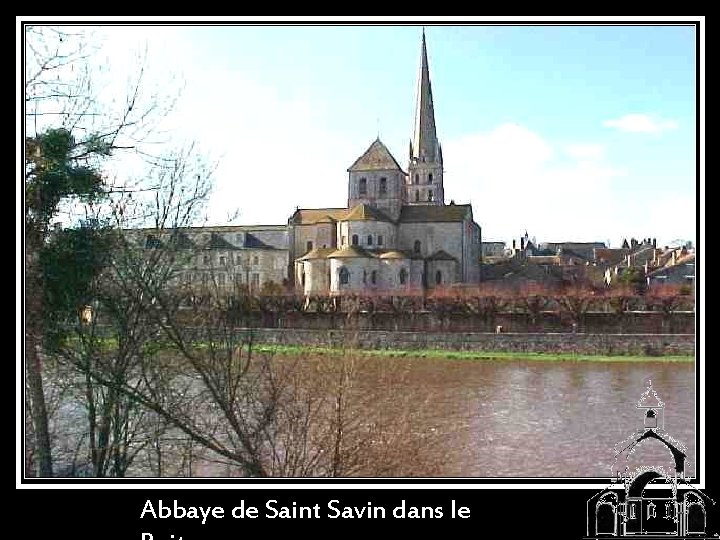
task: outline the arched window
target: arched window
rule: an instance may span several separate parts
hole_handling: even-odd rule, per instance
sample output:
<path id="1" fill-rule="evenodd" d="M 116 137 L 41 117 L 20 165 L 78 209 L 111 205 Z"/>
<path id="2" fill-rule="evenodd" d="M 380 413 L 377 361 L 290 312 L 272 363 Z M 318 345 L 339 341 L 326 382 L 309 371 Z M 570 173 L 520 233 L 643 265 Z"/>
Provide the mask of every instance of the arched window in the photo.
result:
<path id="1" fill-rule="evenodd" d="M 419 202 L 420 198 L 420 194 L 419 191 L 416 191 L 415 194 L 415 202 Z"/>
<path id="2" fill-rule="evenodd" d="M 419 184 L 419 174 L 416 173 L 414 177 L 414 182 L 415 184 Z"/>
<path id="3" fill-rule="evenodd" d="M 383 177 L 380 178 L 379 187 L 379 194 L 384 196 L 387 192 L 387 178 Z"/>
<path id="4" fill-rule="evenodd" d="M 384 241 L 383 236 L 384 235 L 378 235 L 377 241 L 377 245 L 380 246 L 382 246 Z"/>
<path id="5" fill-rule="evenodd" d="M 442 275 L 441 271 L 438 270 L 436 273 L 435 278 L 436 284 L 438 284 L 438 285 L 442 283 Z"/>
<path id="6" fill-rule="evenodd" d="M 357 234 L 353 234 L 355 235 L 352 235 L 352 244 L 353 246 L 357 246 L 359 242 L 359 238 Z"/>
<path id="7" fill-rule="evenodd" d="M 350 275 L 349 271 L 344 267 L 342 267 L 339 272 L 339 281 L 341 285 L 346 285 L 349 283 Z"/>
<path id="8" fill-rule="evenodd" d="M 399 276 L 399 280 L 401 285 L 402 285 L 406 284 L 407 278 L 407 272 L 405 268 L 402 268 L 400 271 Z"/>
<path id="9" fill-rule="evenodd" d="M 431 190 L 429 190 L 428 193 L 428 201 L 431 202 L 433 201 L 434 197 L 433 191 Z"/>
<path id="10" fill-rule="evenodd" d="M 367 238 L 367 245 L 370 246 L 373 244 L 373 239 L 372 235 L 368 235 Z"/>
<path id="11" fill-rule="evenodd" d="M 418 240 L 417 239 L 414 243 L 414 247 L 413 249 L 414 253 L 419 254 L 421 251 L 421 242 Z"/>
<path id="12" fill-rule="evenodd" d="M 371 273 L 371 282 L 372 284 L 376 284 L 377 282 L 377 271 L 373 270 Z"/>
<path id="13" fill-rule="evenodd" d="M 428 178 L 428 182 L 430 185 L 433 181 L 433 174 L 431 173 L 429 173 Z"/>
<path id="14" fill-rule="evenodd" d="M 363 177 L 364 178 L 360 178 L 359 182 L 358 191 L 359 195 L 366 195 L 367 191 L 367 179 Z"/>

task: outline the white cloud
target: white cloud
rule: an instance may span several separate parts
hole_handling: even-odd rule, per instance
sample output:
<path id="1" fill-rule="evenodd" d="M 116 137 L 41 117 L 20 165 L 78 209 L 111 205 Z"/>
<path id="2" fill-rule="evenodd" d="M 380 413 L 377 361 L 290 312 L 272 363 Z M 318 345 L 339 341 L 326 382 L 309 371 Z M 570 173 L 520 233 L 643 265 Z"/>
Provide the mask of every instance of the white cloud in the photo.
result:
<path id="1" fill-rule="evenodd" d="M 644 133 L 659 133 L 675 129 L 678 127 L 677 121 L 670 119 L 665 119 L 655 116 L 643 114 L 628 114 L 619 118 L 607 120 L 603 122 L 603 126 L 617 129 L 621 131 Z"/>
<path id="2" fill-rule="evenodd" d="M 576 240 L 581 241 L 604 241 L 625 234 L 622 216 L 616 203 L 613 183 L 627 172 L 604 161 L 604 147 L 596 144 L 584 143 L 555 144 L 529 129 L 516 124 L 503 124 L 487 133 L 479 133 L 448 141 L 444 146 L 444 156 L 447 169 L 445 176 L 446 203 L 456 197 L 456 202 L 472 202 L 475 220 L 483 227 L 483 238 L 487 240 L 509 240 L 522 234 L 526 230 L 540 241 Z"/>
<path id="3" fill-rule="evenodd" d="M 601 159 L 604 157 L 605 149 L 603 145 L 597 144 L 582 144 L 579 143 L 575 144 L 569 144 L 564 147 L 565 153 L 572 158 L 579 160 L 587 160 L 596 161 Z"/>

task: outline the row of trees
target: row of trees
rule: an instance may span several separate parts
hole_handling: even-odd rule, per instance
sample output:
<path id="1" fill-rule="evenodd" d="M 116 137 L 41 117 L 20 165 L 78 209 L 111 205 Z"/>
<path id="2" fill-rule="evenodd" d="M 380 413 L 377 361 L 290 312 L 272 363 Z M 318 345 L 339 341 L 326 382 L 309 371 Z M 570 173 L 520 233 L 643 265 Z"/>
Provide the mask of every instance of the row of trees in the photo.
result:
<path id="1" fill-rule="evenodd" d="M 185 296 L 187 305 L 203 302 L 205 297 L 216 295 L 226 295 L 231 306 L 241 306 L 245 312 L 277 314 L 309 312 L 325 313 L 376 312 L 407 314 L 430 311 L 441 314 L 462 314 L 492 316 L 501 313 L 525 313 L 535 316 L 547 311 L 571 314 L 580 314 L 592 311 L 621 314 L 630 311 L 653 311 L 667 313 L 678 311 L 692 311 L 694 307 L 694 298 L 687 287 L 670 285 L 653 287 L 644 294 L 639 294 L 630 287 L 615 287 L 608 289 L 597 289 L 573 286 L 559 289 L 550 289 L 534 285 L 521 288 L 507 288 L 487 286 L 476 288 L 448 288 L 426 292 L 419 291 L 393 292 L 347 293 L 340 295 L 303 295 L 285 291 L 281 288 L 270 285 L 257 292 L 250 292 L 245 286 L 235 286 L 231 288 L 180 286 L 175 290 Z"/>
<path id="2" fill-rule="evenodd" d="M 320 476 L 432 474 L 432 466 L 423 456 L 432 441 L 412 427 L 411 416 L 420 406 L 404 407 L 395 390 L 405 374 L 401 367 L 346 355 L 340 359 L 306 358 L 294 360 L 256 353 L 251 334 L 237 332 L 237 321 L 251 306 L 208 290 L 202 302 L 192 300 L 186 292 L 171 286 L 176 276 L 176 253 L 170 240 L 162 250 L 139 250 L 124 232 L 137 225 L 152 226 L 165 238 L 198 220 L 211 188 L 212 169 L 194 147 L 150 153 L 145 139 L 165 107 L 154 94 L 144 94 L 143 63 L 119 109 L 112 109 L 94 92 L 92 55 L 86 36 L 48 27 L 25 27 L 25 44 L 29 59 L 26 66 L 25 211 L 25 472 L 26 476 L 88 475 L 100 477 L 140 474 L 158 476 L 197 475 L 208 471 L 243 476 Z M 138 181 L 111 172 L 113 166 L 122 170 L 129 154 L 144 163 Z M 68 221 L 60 231 L 52 226 L 60 214 Z"/>

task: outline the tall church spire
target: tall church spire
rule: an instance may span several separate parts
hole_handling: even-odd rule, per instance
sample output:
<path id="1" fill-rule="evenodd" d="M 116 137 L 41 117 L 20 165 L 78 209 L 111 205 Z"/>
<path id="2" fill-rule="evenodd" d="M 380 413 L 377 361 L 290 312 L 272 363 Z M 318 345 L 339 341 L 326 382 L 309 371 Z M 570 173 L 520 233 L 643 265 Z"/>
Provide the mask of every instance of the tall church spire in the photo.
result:
<path id="1" fill-rule="evenodd" d="M 416 109 L 413 136 L 410 142 L 408 173 L 405 189 L 407 204 L 444 205 L 443 168 L 442 152 L 436 133 L 434 110 L 426 46 L 425 33 L 423 28 L 422 36 L 420 69 L 418 77 Z"/>
<path id="2" fill-rule="evenodd" d="M 411 147 L 410 160 L 437 162 L 441 163 L 441 157 L 436 132 L 433 102 L 427 55 L 425 33 L 423 28 L 422 38 L 420 71 L 418 77 L 414 131 Z"/>

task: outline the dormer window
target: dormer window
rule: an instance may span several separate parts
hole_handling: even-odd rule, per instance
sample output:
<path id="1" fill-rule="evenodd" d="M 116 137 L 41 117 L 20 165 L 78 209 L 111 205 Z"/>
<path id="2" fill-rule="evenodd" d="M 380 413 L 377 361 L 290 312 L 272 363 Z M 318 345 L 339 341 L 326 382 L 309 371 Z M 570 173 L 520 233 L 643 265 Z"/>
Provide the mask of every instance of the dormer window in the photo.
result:
<path id="1" fill-rule="evenodd" d="M 364 178 L 360 178 L 359 182 L 358 191 L 359 195 L 366 195 L 367 193 L 367 179 L 363 177 Z"/>

